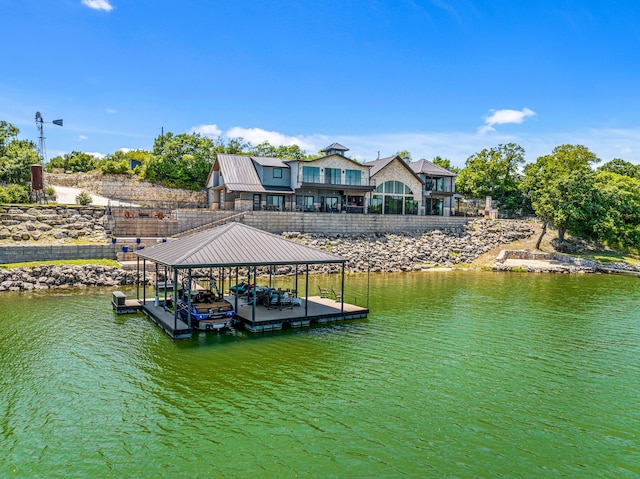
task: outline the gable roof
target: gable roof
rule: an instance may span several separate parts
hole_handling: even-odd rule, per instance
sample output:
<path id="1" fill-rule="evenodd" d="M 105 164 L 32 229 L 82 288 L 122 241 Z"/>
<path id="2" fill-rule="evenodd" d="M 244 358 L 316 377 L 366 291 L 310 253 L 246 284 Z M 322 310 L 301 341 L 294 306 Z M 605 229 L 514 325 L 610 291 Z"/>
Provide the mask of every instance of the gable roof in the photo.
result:
<path id="1" fill-rule="evenodd" d="M 431 176 L 437 176 L 456 177 L 456 174 L 429 161 L 424 159 L 414 162 L 410 163 L 409 165 L 415 173 L 420 173 Z"/>
<path id="2" fill-rule="evenodd" d="M 416 172 L 399 156 L 395 155 L 390 157 L 382 158 L 369 162 L 364 163 L 364 165 L 371 166 L 370 174 L 372 178 L 381 170 L 392 162 L 397 159 L 420 183 L 425 183 L 421 178 L 417 176 Z"/>
<path id="3" fill-rule="evenodd" d="M 227 190 L 237 192 L 247 192 L 262 193 L 272 191 L 293 192 L 292 188 L 284 187 L 272 187 L 263 185 L 254 165 L 254 161 L 264 166 L 276 166 L 284 168 L 290 168 L 282 159 L 272 158 L 251 157 L 246 155 L 224 154 L 218 154 L 216 161 L 223 176 L 224 184 Z M 266 161 L 261 164 L 258 159 Z"/>
<path id="4" fill-rule="evenodd" d="M 272 265 L 334 263 L 346 263 L 346 259 L 240 223 L 233 222 L 215 228 L 164 243 L 157 244 L 135 252 L 140 257 L 157 263 L 176 268 L 217 267 Z"/>

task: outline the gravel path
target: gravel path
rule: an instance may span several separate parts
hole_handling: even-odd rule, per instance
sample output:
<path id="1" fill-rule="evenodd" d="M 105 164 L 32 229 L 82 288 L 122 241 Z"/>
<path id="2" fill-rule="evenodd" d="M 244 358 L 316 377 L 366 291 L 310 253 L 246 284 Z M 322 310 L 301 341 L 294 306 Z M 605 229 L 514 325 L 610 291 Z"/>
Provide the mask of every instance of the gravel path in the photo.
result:
<path id="1" fill-rule="evenodd" d="M 75 198 L 82 190 L 78 188 L 58 186 L 53 186 L 57 197 L 57 204 L 76 204 Z M 90 194 L 92 201 L 91 205 L 102 206 L 127 206 L 136 207 L 140 205 L 128 202 L 122 202 L 118 200 L 111 199 L 93 194 Z"/>

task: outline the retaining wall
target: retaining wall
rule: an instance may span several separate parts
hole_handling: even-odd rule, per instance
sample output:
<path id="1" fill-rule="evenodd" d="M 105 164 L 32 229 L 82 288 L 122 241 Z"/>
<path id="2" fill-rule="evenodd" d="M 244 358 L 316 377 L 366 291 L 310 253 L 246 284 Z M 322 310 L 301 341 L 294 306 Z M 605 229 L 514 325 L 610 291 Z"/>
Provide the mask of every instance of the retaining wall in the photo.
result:
<path id="1" fill-rule="evenodd" d="M 56 245 L 0 246 L 0 264 L 25 262 L 28 261 L 45 261 L 60 260 L 83 259 L 116 259 L 117 252 L 121 249 L 121 245 L 107 244 L 100 244 L 96 245 Z"/>
<path id="2" fill-rule="evenodd" d="M 168 188 L 141 181 L 136 181 L 136 177 L 131 177 L 119 175 L 105 175 L 93 172 L 91 173 L 80 173 L 58 174 L 45 173 L 45 181 L 47 185 L 53 185 L 74 187 L 84 189 L 92 193 L 109 198 L 117 199 L 124 202 L 128 201 L 155 207 L 171 206 L 176 207 L 186 206 L 207 208 L 207 195 L 205 191 L 193 191 Z"/>
<path id="3" fill-rule="evenodd" d="M 328 213 L 272 212 L 254 211 L 246 213 L 240 221 L 245 224 L 266 231 L 277 234 L 287 232 L 341 234 L 404 232 L 429 231 L 440 229 L 451 229 L 460 228 L 467 224 L 469 220 L 464 217 L 418 216 L 387 215 Z"/>

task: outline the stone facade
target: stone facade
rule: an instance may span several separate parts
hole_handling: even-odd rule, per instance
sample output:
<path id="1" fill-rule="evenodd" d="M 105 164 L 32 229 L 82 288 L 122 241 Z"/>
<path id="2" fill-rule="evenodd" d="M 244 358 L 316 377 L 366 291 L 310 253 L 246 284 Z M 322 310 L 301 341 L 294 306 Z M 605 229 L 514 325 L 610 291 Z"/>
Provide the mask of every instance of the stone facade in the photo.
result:
<path id="1" fill-rule="evenodd" d="M 418 214 L 424 216 L 423 197 L 423 183 L 404 165 L 402 165 L 400 159 L 395 159 L 376 173 L 372 178 L 374 185 L 378 187 L 388 181 L 398 181 L 403 183 L 409 187 L 413 193 L 414 200 L 418 202 L 419 207 Z M 368 196 L 368 201 L 371 201 L 371 195 L 376 195 L 375 191 Z"/>

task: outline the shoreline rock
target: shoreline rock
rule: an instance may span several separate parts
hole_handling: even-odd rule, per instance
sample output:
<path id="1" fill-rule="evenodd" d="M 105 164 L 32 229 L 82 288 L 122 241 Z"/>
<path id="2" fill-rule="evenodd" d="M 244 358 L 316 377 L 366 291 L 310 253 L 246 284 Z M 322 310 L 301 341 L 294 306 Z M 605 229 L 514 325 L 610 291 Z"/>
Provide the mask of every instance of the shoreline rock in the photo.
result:
<path id="1" fill-rule="evenodd" d="M 117 286 L 135 284 L 137 277 L 136 271 L 131 271 L 109 266 L 88 264 L 86 265 L 43 265 L 30 268 L 17 268 L 4 271 L 0 269 L 0 291 L 22 291 L 43 290 L 55 288 L 98 286 Z M 153 282 L 151 278 L 147 275 L 147 283 Z"/>
<path id="2" fill-rule="evenodd" d="M 439 230 L 421 233 L 338 235 L 303 234 L 296 232 L 283 233 L 284 237 L 343 257 L 348 260 L 346 269 L 347 273 L 376 272 L 389 273 L 449 269 L 471 263 L 481 255 L 494 248 L 531 237 L 535 232 L 531 222 L 519 220 L 491 220 L 480 219 L 471 222 L 461 229 Z M 30 268 L 18 268 L 6 271 L 0 270 L 0 291 L 25 291 L 58 288 L 94 286 L 118 286 L 135 284 L 137 280 L 137 271 L 99 265 L 82 265 L 38 266 Z M 640 268 L 624 263 L 604 267 L 595 261 L 582 260 L 559 254 L 550 254 L 544 261 L 542 253 L 510 251 L 511 259 L 520 257 L 521 263 L 510 263 L 506 253 L 496 260 L 493 271 L 516 271 L 562 273 L 638 273 Z M 310 266 L 309 271 L 314 274 L 335 274 L 341 272 L 341 264 L 321 264 Z M 295 265 L 277 267 L 277 275 L 291 275 L 295 273 Z M 531 262 L 523 267 L 523 260 L 526 255 L 540 259 L 537 263 Z M 146 284 L 153 284 L 155 280 L 153 273 L 147 272 Z M 259 268 L 259 275 L 269 275 L 269 268 Z"/>

